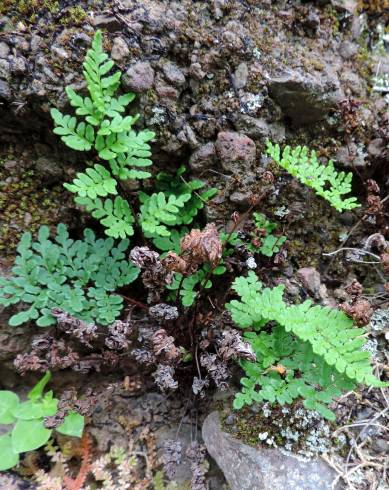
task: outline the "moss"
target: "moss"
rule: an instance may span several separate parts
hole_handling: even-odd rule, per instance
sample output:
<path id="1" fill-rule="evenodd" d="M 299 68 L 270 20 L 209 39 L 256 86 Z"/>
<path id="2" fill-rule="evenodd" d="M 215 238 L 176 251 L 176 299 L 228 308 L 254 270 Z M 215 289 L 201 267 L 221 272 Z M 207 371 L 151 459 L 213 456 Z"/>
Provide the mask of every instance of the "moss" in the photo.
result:
<path id="1" fill-rule="evenodd" d="M 35 174 L 33 170 L 20 171 L 20 176 L 14 174 L 10 175 L 4 167 L 4 161 L 3 163 L 0 167 L 0 207 L 1 211 L 0 226 L 0 253 L 4 256 L 8 256 L 13 254 L 19 241 L 21 234 L 25 231 L 30 231 L 34 233 L 42 224 L 55 224 L 60 221 L 59 216 L 61 210 L 59 203 L 64 201 L 65 192 L 60 184 L 49 189 L 42 186 L 40 181 Z"/>
<path id="2" fill-rule="evenodd" d="M 60 21 L 61 24 L 67 26 L 78 26 L 84 23 L 87 18 L 87 14 L 85 10 L 80 6 L 76 6 L 68 9 Z"/>
<path id="3" fill-rule="evenodd" d="M 38 14 L 41 15 L 43 11 L 45 11 L 54 14 L 58 13 L 60 9 L 58 0 L 16 0 L 4 0 L 0 6 L 0 14 L 11 14 L 11 17 L 15 17 L 25 21 L 26 20 L 32 23 L 36 21 Z"/>

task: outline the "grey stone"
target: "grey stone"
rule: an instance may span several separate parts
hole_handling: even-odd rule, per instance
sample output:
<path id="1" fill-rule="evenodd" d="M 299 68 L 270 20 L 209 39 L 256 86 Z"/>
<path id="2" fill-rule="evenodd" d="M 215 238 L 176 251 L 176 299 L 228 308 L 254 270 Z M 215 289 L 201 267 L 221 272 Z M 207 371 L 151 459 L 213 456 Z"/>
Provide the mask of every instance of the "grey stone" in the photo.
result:
<path id="1" fill-rule="evenodd" d="M 380 138 L 376 138 L 376 139 L 370 141 L 367 150 L 370 156 L 377 157 L 381 155 L 385 149 L 384 141 Z"/>
<path id="2" fill-rule="evenodd" d="M 339 80 L 331 70 L 316 76 L 309 73 L 302 73 L 296 70 L 290 69 L 286 69 L 280 75 L 268 77 L 268 87 L 270 96 L 281 108 L 286 116 L 288 116 L 296 126 L 317 122 L 323 119 L 331 109 L 335 109 L 341 97 L 339 89 Z"/>
<path id="3" fill-rule="evenodd" d="M 9 62 L 5 59 L 0 59 L 0 78 L 2 78 L 8 80 L 10 77 L 10 66 Z"/>
<path id="4" fill-rule="evenodd" d="M 68 59 L 70 56 L 68 52 L 63 48 L 59 46 L 53 45 L 51 48 L 51 52 L 56 56 L 54 57 L 61 59 L 61 60 Z"/>
<path id="5" fill-rule="evenodd" d="M 297 275 L 303 285 L 311 294 L 316 295 L 319 291 L 321 284 L 321 277 L 319 272 L 315 268 L 311 267 L 305 267 L 297 270 Z"/>
<path id="6" fill-rule="evenodd" d="M 381 452 L 385 454 L 389 454 L 389 441 L 386 439 L 378 437 L 379 438 L 376 437 L 372 438 L 372 449 L 377 452 Z"/>
<path id="7" fill-rule="evenodd" d="M 52 184 L 63 180 L 63 168 L 59 165 L 57 161 L 44 157 L 39 157 L 35 162 L 35 171 L 37 176 L 39 176 L 42 181 L 48 184 Z"/>
<path id="8" fill-rule="evenodd" d="M 0 58 L 5 58 L 9 55 L 10 51 L 10 49 L 8 45 L 4 42 L 0 42 Z"/>
<path id="9" fill-rule="evenodd" d="M 133 65 L 129 67 L 123 77 L 123 85 L 125 89 L 133 91 L 138 93 L 146 91 L 152 88 L 154 81 L 154 71 L 149 62 L 138 62 Z"/>
<path id="10" fill-rule="evenodd" d="M 254 142 L 248 137 L 242 134 L 235 132 L 219 132 L 215 146 L 217 154 L 224 170 L 233 173 L 245 173 L 254 165 L 256 157 L 256 148 Z"/>
<path id="11" fill-rule="evenodd" d="M 10 100 L 11 98 L 11 90 L 8 83 L 6 81 L 2 80 L 0 80 L 0 99 Z"/>
<path id="12" fill-rule="evenodd" d="M 118 61 L 122 61 L 129 57 L 129 49 L 125 41 L 120 37 L 116 37 L 113 41 L 113 45 L 111 51 L 111 56 L 113 60 Z"/>
<path id="13" fill-rule="evenodd" d="M 357 44 L 349 41 L 346 41 L 342 42 L 339 48 L 339 52 L 342 57 L 342 58 L 347 60 L 353 58 L 358 52 L 358 48 Z"/>
<path id="14" fill-rule="evenodd" d="M 255 448 L 244 444 L 230 435 L 222 431 L 218 413 L 213 411 L 204 421 L 202 435 L 208 451 L 222 470 L 226 479 L 232 490 L 330 490 L 336 474 L 323 460 L 315 459 L 306 461 L 276 449 L 262 448 Z"/>
<path id="15" fill-rule="evenodd" d="M 196 173 L 200 173 L 214 166 L 216 159 L 216 151 L 214 143 L 210 142 L 195 150 L 192 154 L 189 160 L 189 165 L 192 170 Z"/>
<path id="16" fill-rule="evenodd" d="M 162 68 L 165 76 L 168 81 L 174 85 L 178 87 L 184 85 L 186 80 L 185 77 L 184 73 L 179 69 L 177 65 L 171 62 L 165 62 Z"/>
<path id="17" fill-rule="evenodd" d="M 31 37 L 30 43 L 30 47 L 32 54 L 38 53 L 37 52 L 41 49 L 42 49 L 44 45 L 44 41 L 42 37 L 36 34 L 33 34 Z"/>
<path id="18" fill-rule="evenodd" d="M 10 70 L 13 74 L 17 75 L 21 75 L 26 73 L 27 71 L 27 63 L 25 58 L 20 56 L 15 57 L 15 56 L 10 58 Z"/>
<path id="19" fill-rule="evenodd" d="M 256 118 L 246 115 L 242 114 L 237 117 L 235 122 L 235 126 L 237 130 L 245 134 L 251 138 L 255 139 L 264 138 L 268 138 L 277 143 L 282 143 L 285 139 L 285 128 L 283 124 L 276 122 L 272 123 L 268 123 L 265 119 Z"/>
<path id="20" fill-rule="evenodd" d="M 252 192 L 250 191 L 243 192 L 239 191 L 235 191 L 229 196 L 230 201 L 240 207 L 246 207 L 248 206 L 250 201 L 250 197 L 252 197 Z"/>
<path id="21" fill-rule="evenodd" d="M 350 142 L 348 146 L 346 145 L 339 148 L 336 154 L 336 161 L 344 167 L 349 168 L 358 167 L 362 167 L 366 166 L 366 158 L 367 154 L 362 151 L 354 142 Z"/>
<path id="22" fill-rule="evenodd" d="M 105 14 L 101 14 L 99 15 L 95 15 L 92 20 L 93 25 L 97 28 L 104 28 L 108 30 L 110 32 L 120 31 L 122 29 L 122 25 L 120 21 L 114 16 L 109 15 Z"/>
<path id="23" fill-rule="evenodd" d="M 237 90 L 241 89 L 245 87 L 247 83 L 249 74 L 248 68 L 246 63 L 240 63 L 235 71 L 235 72 L 233 76 L 233 83 L 235 87 Z"/>
<path id="24" fill-rule="evenodd" d="M 354 15 L 355 14 L 357 14 L 358 8 L 358 0 L 331 0 L 331 4 L 337 9 L 342 12 Z"/>

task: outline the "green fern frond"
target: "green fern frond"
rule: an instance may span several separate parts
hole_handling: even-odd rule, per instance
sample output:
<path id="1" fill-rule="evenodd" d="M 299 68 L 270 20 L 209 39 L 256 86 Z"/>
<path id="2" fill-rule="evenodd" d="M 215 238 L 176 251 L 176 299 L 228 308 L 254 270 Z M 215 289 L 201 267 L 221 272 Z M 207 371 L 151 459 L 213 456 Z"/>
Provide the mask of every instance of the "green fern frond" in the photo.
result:
<path id="1" fill-rule="evenodd" d="M 135 221 L 132 211 L 127 201 L 119 196 L 117 196 L 114 201 L 107 199 L 104 201 L 98 198 L 94 200 L 87 197 L 76 197 L 75 201 L 79 204 L 86 207 L 87 211 L 91 212 L 93 217 L 100 220 L 100 223 L 106 228 L 105 233 L 109 236 L 116 238 L 125 238 L 134 234 L 134 230 L 132 225 Z"/>
<path id="2" fill-rule="evenodd" d="M 51 308 L 58 307 L 79 318 L 89 322 L 96 322 L 104 325 L 111 323 L 117 318 L 123 307 L 123 299 L 114 293 L 117 289 L 134 281 L 140 272 L 125 256 L 129 241 L 124 239 L 115 246 L 112 238 L 97 239 L 92 230 L 84 229 L 84 240 L 72 240 L 65 225 L 59 223 L 54 240 L 50 239 L 49 227 L 44 226 L 40 228 L 37 241 L 33 242 L 31 234 L 27 232 L 23 235 L 18 247 L 18 253 L 12 271 L 12 276 L 8 278 L 0 277 L 0 304 L 6 307 L 20 302 L 30 306 L 12 316 L 9 323 L 12 327 L 35 319 L 38 326 L 44 327 L 55 323 L 55 319 L 51 314 Z"/>
<path id="3" fill-rule="evenodd" d="M 286 146 L 282 153 L 278 144 L 274 145 L 268 139 L 266 153 L 272 157 L 275 162 L 304 184 L 313 189 L 317 194 L 325 199 L 336 209 L 340 212 L 347 210 L 353 209 L 360 206 L 355 197 L 346 198 L 342 197 L 352 191 L 351 190 L 352 173 L 338 172 L 335 170 L 333 161 L 331 159 L 327 165 L 320 164 L 314 150 L 310 151 L 307 147 L 298 146 L 292 149 L 290 146 Z"/>
<path id="4" fill-rule="evenodd" d="M 69 115 L 64 115 L 57 109 L 53 108 L 51 111 L 51 115 L 56 125 L 54 129 L 54 133 L 60 135 L 62 140 L 71 148 L 78 151 L 87 151 L 91 150 L 94 140 L 94 130 L 92 126 L 83 122 L 77 123 L 76 118 Z"/>
<path id="5" fill-rule="evenodd" d="M 191 194 L 183 194 L 177 197 L 173 195 L 166 196 L 162 191 L 149 196 L 144 193 L 140 193 L 139 197 L 141 202 L 143 203 L 140 208 L 141 213 L 140 218 L 141 225 L 144 232 L 150 235 L 169 236 L 170 232 L 167 227 L 176 225 L 180 221 L 179 214 L 187 201 L 191 198 Z"/>
<path id="6" fill-rule="evenodd" d="M 88 168 L 85 173 L 77 173 L 77 178 L 73 180 L 72 184 L 65 183 L 64 187 L 70 191 L 77 194 L 81 197 L 87 197 L 94 200 L 97 196 L 104 197 L 110 194 L 117 194 L 116 185 L 116 180 L 112 178 L 110 173 L 102 165 L 96 164 L 92 168 Z"/>
<path id="7" fill-rule="evenodd" d="M 112 172 L 116 176 L 121 179 L 141 179 L 148 178 L 152 175 L 148 172 L 129 168 L 127 167 L 147 167 L 152 165 L 152 162 L 150 158 L 151 154 L 150 146 L 148 142 L 154 139 L 155 133 L 148 130 L 144 130 L 136 134 L 134 131 L 128 133 L 127 143 L 127 148 L 125 153 L 117 155 L 116 159 L 109 160 Z"/>
<path id="8" fill-rule="evenodd" d="M 308 409 L 315 410 L 328 419 L 334 420 L 336 415 L 326 406 L 343 392 L 354 388 L 358 381 L 373 386 L 386 386 L 371 373 L 370 354 L 362 349 L 365 341 L 362 336 L 365 331 L 353 327 L 352 321 L 339 311 L 317 306 L 312 307 L 309 300 L 301 305 L 289 306 L 282 299 L 283 287 L 279 286 L 272 289 L 264 288 L 254 273 L 250 272 L 247 278 L 240 277 L 232 284 L 241 299 L 232 301 L 225 306 L 230 310 L 235 323 L 245 329 L 251 327 L 253 331 L 245 331 L 244 336 L 251 344 L 257 358 L 257 362 L 241 361 L 246 376 L 241 379 L 242 391 L 235 396 L 234 407 L 239 409 L 254 402 L 270 401 L 282 404 L 291 403 L 301 396 L 304 400 L 304 406 Z M 261 329 L 272 320 L 278 324 L 268 333 Z M 283 375 L 276 370 L 278 365 L 285 371 Z"/>
<path id="9" fill-rule="evenodd" d="M 337 371 L 358 382 L 376 386 L 383 386 L 381 382 L 372 375 L 369 352 L 361 350 L 365 343 L 364 334 L 364 329 L 354 327 L 352 321 L 341 311 L 319 306 L 312 306 L 311 301 L 306 301 L 300 305 L 287 305 L 282 298 L 284 286 L 280 285 L 272 289 L 262 287 L 261 283 L 257 279 L 255 273 L 251 272 L 247 278 L 238 278 L 233 284 L 233 288 L 242 299 L 238 300 L 233 300 L 225 307 L 230 310 L 234 322 L 243 328 L 251 327 L 258 331 L 264 325 L 271 321 L 275 321 L 284 328 L 286 332 L 291 332 L 302 341 L 310 344 L 314 354 L 322 357 L 329 366 L 333 366 Z"/>
<path id="10" fill-rule="evenodd" d="M 164 194 L 169 195 L 179 196 L 183 194 L 190 194 L 190 198 L 182 209 L 178 218 L 177 225 L 186 225 L 192 223 L 199 211 L 203 208 L 207 201 L 216 195 L 218 191 L 216 188 L 211 188 L 201 192 L 197 192 L 205 186 L 204 182 L 197 179 L 186 181 L 183 177 L 183 175 L 186 171 L 185 167 L 181 166 L 174 176 L 163 171 L 157 175 L 156 184 L 157 190 L 164 192 Z"/>

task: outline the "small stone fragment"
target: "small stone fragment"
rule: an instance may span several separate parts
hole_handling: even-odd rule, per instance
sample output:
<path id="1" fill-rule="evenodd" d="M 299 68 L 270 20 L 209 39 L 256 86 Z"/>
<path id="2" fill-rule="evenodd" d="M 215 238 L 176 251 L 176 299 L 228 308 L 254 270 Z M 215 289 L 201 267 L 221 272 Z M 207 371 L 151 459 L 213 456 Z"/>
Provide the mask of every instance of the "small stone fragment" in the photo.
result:
<path id="1" fill-rule="evenodd" d="M 223 169 L 232 173 L 245 173 L 254 165 L 256 157 L 256 150 L 254 142 L 249 138 L 242 134 L 234 132 L 219 132 L 216 143 L 216 151 L 219 157 Z"/>
<path id="2" fill-rule="evenodd" d="M 137 93 L 144 92 L 152 88 L 154 81 L 154 71 L 149 62 L 138 62 L 128 68 L 126 72 L 123 77 L 123 85 L 125 89 L 133 91 Z"/>

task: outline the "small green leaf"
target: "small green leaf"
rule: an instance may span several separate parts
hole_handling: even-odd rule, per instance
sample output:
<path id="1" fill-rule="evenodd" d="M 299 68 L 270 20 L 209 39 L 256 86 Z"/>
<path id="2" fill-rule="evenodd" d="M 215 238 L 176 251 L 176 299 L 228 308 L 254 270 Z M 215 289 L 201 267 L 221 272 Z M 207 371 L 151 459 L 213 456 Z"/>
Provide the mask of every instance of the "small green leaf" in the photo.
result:
<path id="1" fill-rule="evenodd" d="M 4 471 L 12 468 L 19 463 L 19 455 L 16 451 L 15 453 L 12 442 L 11 433 L 8 433 L 0 436 L 0 471 Z"/>
<path id="2" fill-rule="evenodd" d="M 65 418 L 63 423 L 56 428 L 56 432 L 57 431 L 62 434 L 75 437 L 81 437 L 83 432 L 84 426 L 84 417 L 79 414 L 75 412 L 69 412 Z"/>
<path id="3" fill-rule="evenodd" d="M 46 429 L 43 424 L 43 419 L 35 419 L 33 420 L 18 420 L 15 425 L 12 431 L 12 444 L 14 451 L 18 453 L 30 451 L 44 446 L 51 436 L 52 430 Z"/>
<path id="4" fill-rule="evenodd" d="M 41 398 L 45 387 L 50 380 L 51 378 L 51 372 L 47 371 L 43 377 L 41 379 L 32 389 L 27 395 L 30 400 L 37 400 Z"/>
<path id="5" fill-rule="evenodd" d="M 14 393 L 10 391 L 5 391 L 0 391 L 0 424 L 10 424 L 15 421 L 15 417 L 12 415 L 12 411 L 18 406 L 19 402 L 19 397 Z"/>

